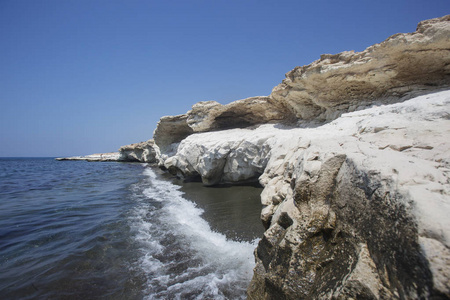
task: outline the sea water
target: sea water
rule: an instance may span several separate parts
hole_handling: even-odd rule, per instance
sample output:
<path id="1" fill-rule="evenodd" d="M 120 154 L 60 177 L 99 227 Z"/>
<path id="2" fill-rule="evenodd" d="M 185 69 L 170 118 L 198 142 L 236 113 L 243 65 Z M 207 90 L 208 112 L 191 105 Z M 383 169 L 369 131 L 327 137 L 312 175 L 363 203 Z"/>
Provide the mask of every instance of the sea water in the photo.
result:
<path id="1" fill-rule="evenodd" d="M 262 231 L 258 218 L 260 207 L 258 200 L 260 189 L 251 186 L 219 189 L 206 188 L 196 183 L 182 184 L 163 175 L 160 171 L 145 164 L 105 162 L 99 163 L 65 161 L 61 162 L 46 158 L 0 158 L 0 299 L 234 299 L 245 298 L 245 291 L 251 279 L 254 265 L 253 250 Z M 243 201 L 248 204 L 239 207 Z"/>

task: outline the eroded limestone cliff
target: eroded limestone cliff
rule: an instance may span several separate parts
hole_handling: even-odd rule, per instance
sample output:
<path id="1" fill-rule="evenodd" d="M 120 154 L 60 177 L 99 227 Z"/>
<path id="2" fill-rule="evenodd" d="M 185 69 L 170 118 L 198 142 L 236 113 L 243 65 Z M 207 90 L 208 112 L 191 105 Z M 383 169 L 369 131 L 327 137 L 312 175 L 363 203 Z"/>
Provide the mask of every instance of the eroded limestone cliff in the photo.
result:
<path id="1" fill-rule="evenodd" d="M 292 70 L 270 96 L 249 98 L 224 105 L 211 101 L 198 103 L 185 115 L 161 118 L 154 135 L 156 157 L 160 166 L 179 176 L 187 178 L 199 177 L 207 185 L 258 180 L 264 187 L 261 197 L 263 208 L 261 218 L 266 230 L 255 252 L 256 266 L 248 293 L 249 299 L 450 299 L 450 153 L 450 90 L 450 59 L 450 15 L 440 18 L 421 22 L 414 33 L 396 35 L 359 53 L 346 52 L 335 55 L 324 55 L 312 64 Z"/>

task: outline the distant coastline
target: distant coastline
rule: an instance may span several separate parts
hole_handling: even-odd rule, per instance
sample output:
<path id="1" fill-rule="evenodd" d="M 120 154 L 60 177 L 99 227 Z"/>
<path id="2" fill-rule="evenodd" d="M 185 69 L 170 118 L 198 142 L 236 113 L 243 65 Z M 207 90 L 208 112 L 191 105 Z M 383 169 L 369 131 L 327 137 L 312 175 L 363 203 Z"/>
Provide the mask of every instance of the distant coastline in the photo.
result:
<path id="1" fill-rule="evenodd" d="M 55 158 L 55 160 L 60 161 L 82 161 L 99 162 L 118 161 L 120 156 L 120 152 L 110 152 L 108 153 L 100 153 L 83 156 L 63 157 L 59 157 Z"/>

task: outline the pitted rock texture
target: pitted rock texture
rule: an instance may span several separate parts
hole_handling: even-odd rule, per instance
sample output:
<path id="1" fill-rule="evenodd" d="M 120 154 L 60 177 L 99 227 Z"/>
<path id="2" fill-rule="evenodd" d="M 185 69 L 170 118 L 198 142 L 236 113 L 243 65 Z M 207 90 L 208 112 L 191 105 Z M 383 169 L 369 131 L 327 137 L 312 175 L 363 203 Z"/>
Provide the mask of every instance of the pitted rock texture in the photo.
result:
<path id="1" fill-rule="evenodd" d="M 344 112 L 349 112 L 371 104 L 392 103 L 411 98 L 427 91 L 450 86 L 450 15 L 441 18 L 428 20 L 419 23 L 416 32 L 404 34 L 397 34 L 390 37 L 382 43 L 374 45 L 361 52 L 348 51 L 333 55 L 329 54 L 322 55 L 320 59 L 306 66 L 298 67 L 287 73 L 282 83 L 274 88 L 270 96 L 284 105 L 301 121 L 331 121 Z"/>
<path id="2" fill-rule="evenodd" d="M 119 150 L 120 155 L 118 161 L 136 162 L 155 163 L 157 162 L 156 155 L 157 157 L 157 152 L 155 148 L 155 144 L 153 140 L 147 140 L 149 141 L 122 146 Z"/>
<path id="3" fill-rule="evenodd" d="M 377 107 L 345 114 L 332 122 L 313 128 L 289 128 L 278 125 L 263 125 L 254 129 L 238 129 L 192 134 L 180 143 L 177 153 L 165 160 L 165 166 L 174 174 L 187 177 L 198 176 L 208 185 L 226 182 L 240 182 L 257 178 L 264 187 L 261 197 L 264 208 L 261 215 L 266 231 L 255 252 L 256 264 L 253 279 L 248 291 L 249 299 L 405 299 L 450 297 L 450 287 L 450 188 L 450 91 L 417 97 L 401 103 Z"/>

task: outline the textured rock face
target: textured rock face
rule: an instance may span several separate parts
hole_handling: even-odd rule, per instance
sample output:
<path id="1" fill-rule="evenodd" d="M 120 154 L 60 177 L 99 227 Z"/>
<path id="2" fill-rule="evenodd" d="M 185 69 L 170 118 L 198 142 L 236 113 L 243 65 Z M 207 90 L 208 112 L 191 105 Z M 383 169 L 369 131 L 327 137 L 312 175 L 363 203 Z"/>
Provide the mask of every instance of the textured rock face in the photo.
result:
<path id="1" fill-rule="evenodd" d="M 274 88 L 270 96 L 290 109 L 295 116 L 301 120 L 329 121 L 334 119 L 343 112 L 349 112 L 372 103 L 394 103 L 436 88 L 450 85 L 450 15 L 441 18 L 424 21 L 419 24 L 416 32 L 405 34 L 396 34 L 379 44 L 374 45 L 361 52 L 345 52 L 334 55 L 322 55 L 320 59 L 306 66 L 296 68 L 286 74 L 286 79 L 279 85 Z"/>
<path id="2" fill-rule="evenodd" d="M 283 128 L 277 125 L 264 125 L 254 129 L 237 129 L 191 135 L 180 143 L 177 154 L 165 160 L 166 167 L 173 172 L 188 176 L 201 176 L 205 184 L 212 184 L 253 179 L 262 174 L 259 179 L 264 188 L 261 198 L 264 206 L 261 217 L 267 229 L 255 252 L 256 262 L 254 277 L 248 291 L 249 299 L 413 299 L 423 297 L 450 297 L 450 218 L 450 158 L 450 91 L 419 97 L 402 103 L 374 108 L 346 114 L 332 122 L 315 128 Z"/>
<path id="3" fill-rule="evenodd" d="M 157 162 L 156 156 L 157 152 L 155 148 L 154 140 L 147 140 L 149 141 L 122 146 L 119 150 L 120 155 L 117 161 L 123 161 L 153 163 Z"/>
<path id="4" fill-rule="evenodd" d="M 236 128 L 245 128 L 255 125 L 281 121 L 290 119 L 291 115 L 287 109 L 281 104 L 268 97 L 254 97 L 236 101 L 226 105 L 222 105 L 214 101 L 199 102 L 192 107 L 192 110 L 183 115 L 161 118 L 154 133 L 154 140 L 159 147 L 162 153 L 171 153 L 180 141 L 193 133 L 200 132 L 205 132 Z"/>

